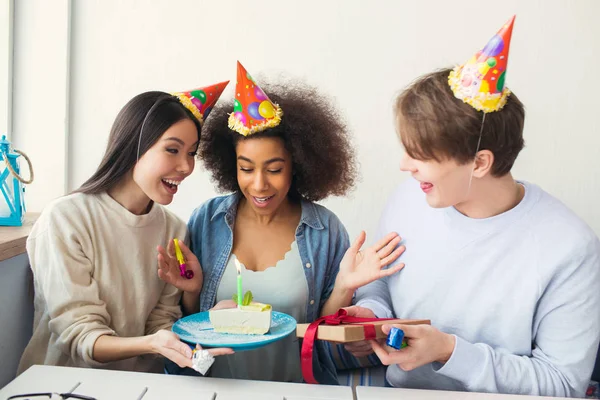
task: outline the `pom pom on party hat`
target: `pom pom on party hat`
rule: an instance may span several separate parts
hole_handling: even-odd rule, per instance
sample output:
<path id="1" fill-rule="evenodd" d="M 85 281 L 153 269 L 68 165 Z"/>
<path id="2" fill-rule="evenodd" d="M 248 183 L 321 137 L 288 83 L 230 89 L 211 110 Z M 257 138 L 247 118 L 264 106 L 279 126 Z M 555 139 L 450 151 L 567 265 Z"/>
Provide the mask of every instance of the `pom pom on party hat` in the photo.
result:
<path id="1" fill-rule="evenodd" d="M 463 65 L 457 66 L 450 72 L 448 82 L 456 98 L 460 99 L 477 110 L 487 113 L 502 110 L 511 92 L 505 85 L 506 72 L 511 38 L 515 16 L 512 16 L 499 30 L 496 35 L 492 37 L 483 49 L 479 51 L 468 61 Z"/>
<path id="2" fill-rule="evenodd" d="M 279 125 L 283 112 L 279 106 L 271 101 L 268 97 L 256 83 L 239 61 L 237 62 L 237 79 L 235 92 L 234 109 L 229 117 L 228 124 L 229 128 L 245 136 L 247 136 Z"/>
<path id="3" fill-rule="evenodd" d="M 226 81 L 216 84 L 184 92 L 176 92 L 171 94 L 178 98 L 181 104 L 189 110 L 199 121 L 201 125 L 202 125 L 208 116 L 214 105 L 216 103 L 229 81 Z"/>

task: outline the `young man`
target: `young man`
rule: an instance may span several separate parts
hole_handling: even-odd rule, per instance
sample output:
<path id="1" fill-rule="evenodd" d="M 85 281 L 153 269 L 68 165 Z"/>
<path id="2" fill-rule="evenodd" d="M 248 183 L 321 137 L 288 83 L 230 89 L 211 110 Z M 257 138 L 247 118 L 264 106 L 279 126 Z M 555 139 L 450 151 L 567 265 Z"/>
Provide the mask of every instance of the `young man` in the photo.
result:
<path id="1" fill-rule="evenodd" d="M 379 232 L 397 231 L 403 236 L 407 251 L 399 260 L 407 265 L 401 272 L 358 289 L 350 314 L 365 317 L 431 319 L 431 326 L 402 326 L 409 346 L 397 352 L 376 342 L 346 346 L 357 356 L 375 351 L 387 368 L 387 380 L 392 386 L 418 388 L 583 397 L 593 368 L 600 332 L 600 243 L 592 230 L 562 203 L 535 185 L 515 180 L 509 171 L 523 146 L 524 108 L 518 98 L 502 86 L 512 26 L 512 19 L 486 47 L 467 64 L 452 70 L 442 70 L 423 76 L 400 95 L 396 105 L 398 130 L 406 152 L 400 167 L 414 178 L 401 185 L 391 198 L 381 218 Z"/>

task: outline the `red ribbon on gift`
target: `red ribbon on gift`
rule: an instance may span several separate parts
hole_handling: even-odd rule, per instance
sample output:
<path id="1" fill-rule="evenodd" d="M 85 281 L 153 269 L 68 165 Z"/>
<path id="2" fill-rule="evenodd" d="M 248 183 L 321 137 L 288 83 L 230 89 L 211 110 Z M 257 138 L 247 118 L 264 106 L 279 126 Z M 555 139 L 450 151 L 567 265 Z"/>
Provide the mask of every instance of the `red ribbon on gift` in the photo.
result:
<path id="1" fill-rule="evenodd" d="M 339 309 L 336 313 L 319 318 L 310 324 L 305 332 L 301 350 L 301 367 L 304 380 L 308 383 L 314 384 L 318 383 L 314 377 L 312 361 L 313 357 L 314 343 L 319 325 L 324 323 L 326 325 L 334 325 L 380 321 L 385 320 L 392 320 L 388 318 L 365 318 L 349 316 L 345 309 Z M 375 327 L 371 324 L 363 325 L 365 340 L 372 340 L 376 339 L 376 332 Z"/>

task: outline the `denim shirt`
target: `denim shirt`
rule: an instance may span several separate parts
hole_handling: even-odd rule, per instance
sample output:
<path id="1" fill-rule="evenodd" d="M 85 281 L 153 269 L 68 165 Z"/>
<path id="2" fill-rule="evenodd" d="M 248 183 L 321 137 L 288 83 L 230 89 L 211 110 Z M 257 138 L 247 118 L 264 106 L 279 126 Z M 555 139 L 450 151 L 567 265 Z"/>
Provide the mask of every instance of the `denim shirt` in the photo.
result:
<path id="1" fill-rule="evenodd" d="M 318 319 L 322 308 L 332 292 L 341 261 L 350 244 L 347 231 L 335 214 L 324 207 L 309 201 L 301 200 L 301 218 L 295 235 L 309 290 L 309 294 L 306 309 L 307 323 Z M 194 211 L 188 223 L 190 248 L 198 258 L 202 267 L 204 279 L 200 300 L 200 311 L 205 311 L 214 306 L 218 288 L 233 246 L 233 229 L 236 218 L 237 207 L 242 194 L 236 193 L 230 195 L 213 198 Z M 320 341 L 316 341 L 313 362 L 314 375 L 319 382 L 325 384 L 337 384 L 337 377 L 329 348 Z"/>

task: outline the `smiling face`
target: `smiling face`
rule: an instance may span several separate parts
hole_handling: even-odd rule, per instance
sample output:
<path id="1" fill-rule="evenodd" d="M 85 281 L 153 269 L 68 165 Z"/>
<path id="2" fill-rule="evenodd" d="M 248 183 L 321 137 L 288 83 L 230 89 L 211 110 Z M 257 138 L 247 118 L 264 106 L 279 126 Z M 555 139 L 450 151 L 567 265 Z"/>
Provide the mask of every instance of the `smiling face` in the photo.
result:
<path id="1" fill-rule="evenodd" d="M 236 146 L 237 168 L 237 181 L 242 193 L 254 211 L 261 215 L 270 215 L 276 212 L 283 203 L 287 201 L 287 197 L 292 183 L 292 161 L 291 156 L 285 148 L 283 139 L 275 137 L 263 137 L 259 138 L 250 138 L 238 141 Z"/>
<path id="2" fill-rule="evenodd" d="M 426 200 L 431 207 L 440 208 L 456 206 L 467 200 L 472 171 L 474 167 L 473 163 L 461 164 L 452 159 L 444 159 L 440 161 L 430 160 L 425 161 L 412 158 L 405 153 L 400 164 L 400 170 L 411 173 L 412 177 L 419 181 L 421 188 L 426 195 Z"/>
<path id="3" fill-rule="evenodd" d="M 182 119 L 167 129 L 153 146 L 144 153 L 135 166 L 133 172 L 133 180 L 145 195 L 151 200 L 162 205 L 166 205 L 171 203 L 180 183 L 193 172 L 195 162 L 195 158 L 198 142 L 198 132 L 195 124 L 190 119 Z"/>

